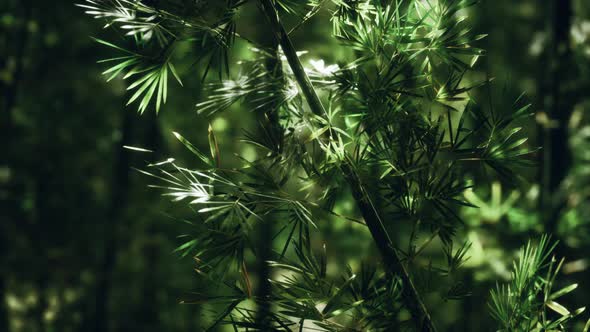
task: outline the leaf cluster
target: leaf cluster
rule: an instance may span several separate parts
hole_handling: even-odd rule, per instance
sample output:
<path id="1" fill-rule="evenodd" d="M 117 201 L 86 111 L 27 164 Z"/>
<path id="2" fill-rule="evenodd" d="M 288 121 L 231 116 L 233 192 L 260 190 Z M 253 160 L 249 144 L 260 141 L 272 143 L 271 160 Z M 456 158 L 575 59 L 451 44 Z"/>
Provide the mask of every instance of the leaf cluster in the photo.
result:
<path id="1" fill-rule="evenodd" d="M 542 236 L 537 243 L 528 242 L 525 246 L 520 249 L 517 261 L 513 263 L 511 283 L 496 286 L 491 292 L 491 300 L 489 304 L 492 316 L 497 320 L 501 327 L 499 331 L 565 331 L 568 324 L 586 308 L 578 308 L 572 312 L 555 300 L 577 289 L 578 284 L 572 284 L 555 291 L 553 289 L 564 260 L 556 260 L 551 254 L 558 243 L 551 243 L 549 236 Z"/>
<path id="2" fill-rule="evenodd" d="M 535 150 L 527 145 L 518 122 L 529 114 L 529 107 L 519 100 L 505 108 L 483 107 L 473 100 L 470 93 L 490 81 L 474 81 L 469 75 L 483 51 L 474 45 L 485 36 L 473 34 L 465 14 L 476 1 L 460 0 L 365 1 L 333 0 L 329 7 L 322 1 L 263 1 L 263 6 L 273 5 L 275 15 L 293 15 L 303 23 L 322 9 L 331 17 L 334 36 L 350 54 L 334 64 L 312 59 L 302 73 L 294 62 L 305 56 L 304 52 L 285 54 L 257 47 L 252 60 L 239 62 L 240 73 L 231 80 L 226 55 L 236 37 L 236 13 L 246 1 L 228 1 L 220 6 L 221 18 L 213 21 L 210 14 L 196 14 L 167 7 L 149 6 L 140 1 L 88 1 L 91 14 L 130 31 L 139 48 L 158 51 L 157 64 L 147 64 L 150 58 L 106 42 L 101 42 L 130 55 L 109 60 L 117 63 L 104 73 L 137 78 L 128 88 L 137 89 L 130 102 L 141 97 L 140 112 L 144 111 L 155 93 L 157 110 L 166 99 L 168 70 L 180 81 L 170 59 L 175 45 L 183 40 L 201 48 L 194 58 L 211 57 L 204 75 L 216 60 L 224 63 L 229 78 L 209 85 L 206 99 L 196 104 L 198 112 L 212 117 L 238 103 L 260 114 L 259 132 L 247 132 L 243 141 L 263 152 L 254 160 L 241 159 L 242 166 L 231 170 L 222 167 L 219 149 L 213 131 L 209 131 L 210 157 L 178 134 L 174 135 L 205 165 L 197 170 L 179 166 L 172 158 L 141 172 L 158 179 L 160 188 L 175 201 L 186 201 L 196 211 L 195 234 L 187 234 L 178 252 L 196 257 L 198 273 L 229 295 L 199 294 L 196 301 L 221 303 L 223 308 L 215 317 L 211 327 L 229 323 L 236 329 L 270 330 L 385 331 L 393 325 L 411 323 L 403 319 L 403 310 L 408 310 L 408 289 L 413 288 L 405 266 L 428 274 L 425 279 L 416 272 L 415 280 L 448 277 L 450 287 L 431 287 L 419 281 L 412 297 L 435 288 L 444 300 L 460 299 L 470 294 L 464 285 L 451 280 L 468 257 L 469 243 L 453 249 L 457 229 L 464 223 L 457 209 L 476 207 L 463 196 L 465 191 L 478 185 L 479 170 L 489 168 L 510 180 Z M 561 264 L 546 266 L 548 239 L 543 238 L 538 247 L 527 245 L 515 270 L 512 285 L 498 288 L 493 295 L 493 314 L 509 330 L 522 328 L 525 320 L 542 311 L 536 320 L 527 320 L 528 327 L 540 326 L 556 328 L 574 316 L 555 303 L 549 292 Z M 377 228 L 370 230 L 379 248 L 387 248 L 404 260 L 397 271 L 362 266 L 358 273 L 347 267 L 344 274 L 328 274 L 326 246 L 318 250 L 319 227 L 327 215 Z M 254 292 L 248 267 L 252 259 L 260 259 L 254 230 L 265 225 L 273 225 L 275 245 L 271 264 L 273 294 L 261 299 Z M 334 208 L 337 200 L 350 197 L 351 191 L 364 220 L 338 214 Z M 422 258 L 437 238 L 447 266 L 437 267 L 430 257 Z M 273 308 L 262 321 L 247 302 L 267 303 Z M 164 25 L 173 37 L 160 44 L 153 22 Z M 543 312 L 546 307 L 563 314 L 561 319 L 549 320 Z M 405 229 L 411 230 L 408 239 L 395 239 L 394 235 Z M 319 104 L 310 102 L 310 95 L 320 98 Z M 547 294 L 541 306 L 535 298 Z M 548 273 L 545 279 L 538 277 L 541 271 Z"/>

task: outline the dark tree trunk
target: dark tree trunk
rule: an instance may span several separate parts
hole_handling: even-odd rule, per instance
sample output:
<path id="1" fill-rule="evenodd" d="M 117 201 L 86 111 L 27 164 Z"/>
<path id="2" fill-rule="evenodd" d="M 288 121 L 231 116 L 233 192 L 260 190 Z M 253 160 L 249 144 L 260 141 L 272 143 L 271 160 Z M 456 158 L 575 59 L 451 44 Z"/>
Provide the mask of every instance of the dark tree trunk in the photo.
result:
<path id="1" fill-rule="evenodd" d="M 130 164 L 130 151 L 122 147 L 124 145 L 129 145 L 133 130 L 133 112 L 129 110 L 124 110 L 122 122 L 122 138 L 120 143 L 116 148 L 117 154 L 114 167 L 111 188 L 111 201 L 106 215 L 106 219 L 104 223 L 104 248 L 97 274 L 97 281 L 95 293 L 95 310 L 94 323 L 92 327 L 93 331 L 98 332 L 102 332 L 109 331 L 110 326 L 109 303 L 111 294 L 112 282 L 112 274 L 116 264 L 117 253 L 119 248 L 118 235 L 119 226 L 123 221 L 128 199 L 128 195 Z"/>
<path id="2" fill-rule="evenodd" d="M 10 323 L 8 317 L 8 311 L 5 304 L 6 293 L 7 287 L 6 283 L 5 272 L 0 275 L 0 301 L 3 303 L 0 303 L 0 330 L 8 332 L 10 331 Z M 4 252 L 0 252 L 1 255 Z M 1 250 L 5 248 L 0 249 Z"/>
<path id="3" fill-rule="evenodd" d="M 141 327 L 141 331 L 148 332 L 157 332 L 162 331 L 161 322 L 159 314 L 159 310 L 157 294 L 160 286 L 159 284 L 157 271 L 159 271 L 159 254 L 162 250 L 160 245 L 154 241 L 150 241 L 143 249 L 144 257 L 146 264 L 152 272 L 147 271 L 144 275 L 142 282 L 142 300 L 139 306 L 136 317 L 137 322 L 136 326 Z M 154 238 L 155 232 L 150 230 L 147 235 L 150 239 Z"/>
<path id="4" fill-rule="evenodd" d="M 10 239 L 8 235 L 15 229 L 14 225 L 21 211 L 16 211 L 18 204 L 18 199 L 15 194 L 18 184 L 14 182 L 15 174 L 19 169 L 16 159 L 17 149 L 15 136 L 13 112 L 18 99 L 18 94 L 24 71 L 23 60 L 28 45 L 29 35 L 26 24 L 23 24 L 15 35 L 14 42 L 14 56 L 16 63 L 11 82 L 5 84 L 0 81 L 0 89 L 3 93 L 3 100 L 0 106 L 0 139 L 5 148 L 1 157 L 0 166 L 6 166 L 13 173 L 6 183 L 2 184 L 1 192 L 6 192 L 7 196 L 2 198 L 0 206 L 5 213 L 6 220 L 0 221 L 0 264 L 3 264 L 0 268 L 0 331 L 10 332 L 10 325 L 8 309 L 5 301 L 7 293 L 9 271 L 6 260 L 9 248 Z M 29 0 L 18 1 L 18 7 L 15 11 L 25 23 L 29 21 L 32 15 L 32 7 Z"/>
<path id="5" fill-rule="evenodd" d="M 48 308 L 49 303 L 47 295 L 47 291 L 49 287 L 49 272 L 46 268 L 44 271 L 40 271 L 36 281 L 37 285 L 37 298 L 38 296 L 37 304 L 34 310 L 35 323 L 37 332 L 45 332 L 49 329 L 45 322 L 45 314 Z M 45 268 L 48 264 L 44 264 Z"/>
<path id="6" fill-rule="evenodd" d="M 2 87 L 4 91 L 4 103 L 0 121 L 0 128 L 3 130 L 8 130 L 12 129 L 13 121 L 13 112 L 18 96 L 18 90 L 23 74 L 23 60 L 27 46 L 29 37 L 26 24 L 23 24 L 20 28 L 14 41 L 16 45 L 14 57 L 16 59 L 16 63 L 12 81 L 8 84 Z M 32 10 L 33 6 L 30 5 L 30 1 L 23 1 L 18 2 L 20 3 L 20 7 L 17 11 L 21 12 L 23 22 L 29 22 L 32 15 Z"/>
<path id="7" fill-rule="evenodd" d="M 36 126 L 39 136 L 36 145 L 36 159 L 44 162 L 38 165 L 30 164 L 30 169 L 33 176 L 35 185 L 34 198 L 34 213 L 32 217 L 32 222 L 27 229 L 29 238 L 34 256 L 34 266 L 37 301 L 34 311 L 35 323 L 37 332 L 44 332 L 48 330 L 44 317 L 49 305 L 48 292 L 50 281 L 50 259 L 48 255 L 50 251 L 53 237 L 52 233 L 60 217 L 53 206 L 52 198 L 54 194 L 52 189 L 56 184 L 55 177 L 57 168 L 55 158 L 57 146 L 53 145 L 55 141 L 53 131 L 55 124 L 50 117 L 40 115 Z"/>
<path id="8" fill-rule="evenodd" d="M 555 194 L 559 189 L 561 183 L 568 173 L 572 158 L 568 143 L 568 123 L 574 107 L 571 98 L 567 98 L 564 91 L 568 81 L 569 74 L 568 70 L 570 61 L 571 51 L 569 43 L 569 32 L 571 27 L 572 11 L 572 5 L 571 0 L 553 0 L 548 7 L 548 29 L 549 41 L 546 58 L 549 70 L 546 72 L 545 85 L 541 92 L 545 99 L 545 111 L 550 122 L 542 127 L 543 142 L 542 165 L 542 180 L 543 190 L 541 198 L 541 206 L 547 231 L 556 233 L 560 212 L 563 206 L 555 200 Z"/>
<path id="9" fill-rule="evenodd" d="M 257 323 L 264 325 L 270 324 L 271 301 L 272 289 L 271 284 L 269 280 L 272 272 L 270 267 L 267 262 L 272 259 L 273 240 L 274 230 L 272 216 L 267 216 L 264 222 L 260 224 L 258 231 L 258 241 L 257 270 L 258 282 L 256 295 L 257 301 Z M 270 55 L 265 64 L 267 71 L 272 73 L 274 79 L 281 79 L 283 74 L 279 53 L 279 45 L 275 38 L 271 37 L 267 42 Z M 266 126 L 268 131 L 275 137 L 279 138 L 282 134 L 282 129 L 279 123 L 278 111 L 275 105 L 269 105 L 267 110 L 259 118 L 261 123 Z"/>
<path id="10" fill-rule="evenodd" d="M 141 320 L 142 331 L 152 331 L 157 332 L 162 331 L 158 302 L 158 289 L 161 287 L 158 274 L 156 272 L 161 270 L 159 256 L 162 251 L 162 247 L 156 242 L 152 241 L 157 235 L 157 231 L 151 226 L 147 232 L 146 237 L 151 241 L 144 247 L 144 258 L 149 270 L 154 271 L 144 273 L 142 299 L 137 318 Z M 150 162 L 159 162 L 158 155 L 161 155 L 162 136 L 158 119 L 157 114 L 154 112 L 146 116 L 149 116 L 148 126 L 144 140 L 147 148 L 155 152 L 155 154 L 151 155 Z M 161 196 L 154 197 L 150 194 L 149 200 L 155 201 Z"/>

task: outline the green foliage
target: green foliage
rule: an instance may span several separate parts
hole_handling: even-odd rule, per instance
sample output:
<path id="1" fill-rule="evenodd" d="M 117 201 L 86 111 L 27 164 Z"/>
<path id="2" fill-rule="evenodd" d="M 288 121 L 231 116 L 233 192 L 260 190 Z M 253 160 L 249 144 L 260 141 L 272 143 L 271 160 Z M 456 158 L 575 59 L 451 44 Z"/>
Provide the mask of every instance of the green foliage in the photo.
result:
<path id="1" fill-rule="evenodd" d="M 141 1 L 123 0 L 88 0 L 77 5 L 84 8 L 86 13 L 106 22 L 104 27 L 119 29 L 127 37 L 133 39 L 133 48 L 129 49 L 98 39 L 99 43 L 118 50 L 127 55 L 101 60 L 101 63 L 115 63 L 102 74 L 109 75 L 108 81 L 120 76 L 126 79 L 133 77 L 134 81 L 129 85 L 128 90 L 137 89 L 129 100 L 129 104 L 141 97 L 138 111 L 143 114 L 152 99 L 156 95 L 156 112 L 166 102 L 169 71 L 182 86 L 180 78 L 171 59 L 178 45 L 184 43 L 194 44 L 195 48 L 200 50 L 193 54 L 197 60 L 208 58 L 205 73 L 213 65 L 221 61 L 227 70 L 227 49 L 231 46 L 236 36 L 234 19 L 235 10 L 245 1 L 228 1 L 222 5 L 213 5 L 209 10 L 199 10 L 186 2 L 166 1 L 163 7 L 149 5 Z"/>
<path id="2" fill-rule="evenodd" d="M 569 322 L 584 311 L 585 307 L 576 309 L 572 312 L 555 300 L 571 292 L 577 288 L 578 284 L 573 284 L 556 291 L 553 290 L 558 274 L 561 269 L 564 259 L 557 261 L 551 254 L 557 244 L 551 244 L 549 236 L 542 236 L 537 244 L 533 244 L 529 241 L 520 251 L 518 259 L 513 266 L 511 282 L 507 285 L 498 285 L 491 293 L 490 309 L 493 316 L 501 325 L 500 331 L 564 331 Z"/>
<path id="3" fill-rule="evenodd" d="M 135 80 L 128 86 L 127 90 L 135 90 L 127 104 L 130 104 L 141 97 L 141 102 L 138 109 L 139 113 L 143 113 L 147 108 L 155 93 L 156 96 L 156 111 L 158 112 L 162 104 L 166 103 L 168 91 L 168 72 L 170 71 L 180 85 L 183 85 L 172 62 L 168 58 L 162 61 L 146 59 L 146 57 L 132 52 L 102 40 L 97 39 L 98 42 L 129 54 L 129 55 L 98 61 L 102 63 L 114 62 L 117 64 L 104 71 L 102 75 L 109 75 L 108 82 L 122 74 L 124 80 L 133 77 Z"/>
<path id="4" fill-rule="evenodd" d="M 469 257 L 470 243 L 453 250 L 458 231 L 465 224 L 460 209 L 477 207 L 463 193 L 483 185 L 481 170 L 490 169 L 504 179 L 516 179 L 519 168 L 529 165 L 535 149 L 530 147 L 519 123 L 530 114 L 529 105 L 522 105 L 521 98 L 501 110 L 493 104 L 479 105 L 470 94 L 490 82 L 470 76 L 483 51 L 474 45 L 485 36 L 475 34 L 465 14 L 475 2 L 466 0 L 412 1 L 334 1 L 328 6 L 322 1 L 256 1 L 269 21 L 267 27 L 278 40 L 282 53 L 267 47 L 253 49 L 254 59 L 239 62 L 240 74 L 231 80 L 227 53 L 236 37 L 237 11 L 249 1 L 230 1 L 197 9 L 172 1 L 163 1 L 163 9 L 137 1 L 87 1 L 88 13 L 120 27 L 134 42 L 134 47 L 158 55 L 150 57 L 101 41 L 130 55 L 109 60 L 117 63 L 104 74 L 137 78 L 128 88 L 137 88 L 129 103 L 143 95 L 138 111 L 144 112 L 155 93 L 157 112 L 166 100 L 168 69 L 181 83 L 170 59 L 177 42 L 198 44 L 195 60 L 210 56 L 204 75 L 214 65 L 229 78 L 209 85 L 207 98 L 197 104 L 197 111 L 213 117 L 239 103 L 260 116 L 258 132 L 247 132 L 243 141 L 257 151 L 256 158 L 240 158 L 240 167 L 225 168 L 214 132 L 209 128 L 209 157 L 178 133 L 174 134 L 205 166 L 195 169 L 180 166 L 172 159 L 150 165 L 144 173 L 156 179 L 164 194 L 195 208 L 194 234 L 186 234 L 177 251 L 195 257 L 198 274 L 219 288 L 219 294 L 196 294 L 197 303 L 220 303 L 220 311 L 211 320 L 210 329 L 226 323 L 237 329 L 271 330 L 384 331 L 402 323 L 426 331 L 436 331 L 424 293 L 436 293 L 438 301 L 460 300 L 471 294 L 464 284 L 453 279 Z M 551 289 L 562 263 L 545 265 L 552 247 L 544 237 L 538 246 L 527 245 L 514 269 L 512 285 L 497 288 L 492 294 L 492 312 L 507 330 L 556 329 L 582 311 L 570 312 L 553 300 L 574 289 L 570 287 L 552 294 Z M 357 218 L 341 215 L 335 210 L 336 201 L 354 200 L 354 203 L 384 262 L 375 268 L 345 269 L 346 273 L 330 273 L 321 229 L 330 215 L 347 222 Z M 329 66 L 324 60 L 310 60 L 307 68 L 302 65 L 303 53 L 296 52 L 281 19 L 292 15 L 302 24 L 323 9 L 331 18 L 333 35 L 345 55 Z M 274 228 L 272 261 L 268 263 L 272 273 L 258 277 L 271 279 L 272 293 L 258 296 L 248 266 L 262 257 L 256 242 L 259 227 Z M 250 303 L 272 307 L 261 319 Z M 563 315 L 557 321 L 546 318 L 545 307 Z M 409 230 L 409 237 L 393 236 Z M 431 279 L 445 280 L 432 286 Z"/>

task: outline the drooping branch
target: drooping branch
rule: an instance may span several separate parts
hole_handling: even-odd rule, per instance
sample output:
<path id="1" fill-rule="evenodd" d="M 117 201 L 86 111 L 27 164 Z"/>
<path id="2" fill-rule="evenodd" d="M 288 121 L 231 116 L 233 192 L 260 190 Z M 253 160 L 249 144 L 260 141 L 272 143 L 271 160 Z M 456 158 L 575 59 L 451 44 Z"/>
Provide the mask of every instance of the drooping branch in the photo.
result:
<path id="1" fill-rule="evenodd" d="M 353 167 L 350 163 L 343 163 L 341 169 L 352 190 L 354 198 L 384 261 L 388 273 L 401 277 L 404 286 L 402 296 L 404 304 L 410 311 L 419 331 L 436 331 L 430 315 L 413 283 L 409 274 L 398 255 L 377 211 L 371 202 L 370 196 L 364 188 L 361 179 L 357 177 Z M 298 57 L 295 49 L 286 31 L 280 21 L 275 7 L 272 0 L 260 0 L 261 7 L 270 24 L 273 33 L 277 39 L 312 112 L 317 115 L 324 117 L 326 112 L 317 94 Z"/>

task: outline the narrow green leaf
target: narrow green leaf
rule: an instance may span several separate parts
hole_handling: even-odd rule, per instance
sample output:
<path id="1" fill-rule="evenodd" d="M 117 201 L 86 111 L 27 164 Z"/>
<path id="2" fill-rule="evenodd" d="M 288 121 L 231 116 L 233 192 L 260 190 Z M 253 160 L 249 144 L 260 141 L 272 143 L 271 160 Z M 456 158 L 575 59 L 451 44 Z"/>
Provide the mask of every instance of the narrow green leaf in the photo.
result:
<path id="1" fill-rule="evenodd" d="M 183 84 L 172 62 L 168 62 L 168 66 L 169 66 L 172 73 L 175 78 L 182 87 L 183 85 Z"/>
<path id="2" fill-rule="evenodd" d="M 210 150 L 211 155 L 212 159 L 216 162 L 216 166 L 220 168 L 220 153 L 219 148 L 216 137 L 213 130 L 212 126 L 209 124 L 208 131 L 208 135 Z"/>
<path id="3" fill-rule="evenodd" d="M 146 152 L 151 153 L 154 151 L 150 150 L 137 147 L 129 146 L 124 145 L 123 148 L 130 150 L 141 152 Z"/>
<path id="4" fill-rule="evenodd" d="M 163 97 L 163 88 L 164 82 L 163 84 L 164 73 L 167 68 L 166 66 L 163 66 L 160 71 L 160 74 L 158 82 L 158 88 L 156 102 L 156 113 L 160 113 L 159 112 Z"/>
<path id="5" fill-rule="evenodd" d="M 156 75 L 155 77 L 156 79 L 152 81 L 150 89 L 147 92 L 143 98 L 140 104 L 139 109 L 140 114 L 142 114 L 145 110 L 149 104 L 150 101 L 158 84 L 159 78 L 160 77 Z"/>
<path id="6" fill-rule="evenodd" d="M 546 304 L 549 308 L 562 315 L 562 316 L 566 316 L 570 314 L 569 310 L 562 305 L 554 301 L 548 301 Z"/>
<path id="7" fill-rule="evenodd" d="M 209 165 L 213 165 L 212 161 L 205 155 L 201 152 L 191 143 L 183 137 L 183 136 L 176 132 L 173 132 L 173 135 L 190 151 L 194 154 L 205 163 Z"/>
<path id="8" fill-rule="evenodd" d="M 148 89 L 157 77 L 157 75 L 151 75 L 150 78 L 145 81 L 142 85 L 129 100 L 127 103 L 127 105 L 131 104 L 134 101 L 146 90 Z"/>
<path id="9" fill-rule="evenodd" d="M 198 240 L 194 239 L 192 240 L 187 242 L 177 247 L 174 251 L 175 253 L 178 252 L 182 252 L 182 257 L 184 257 L 190 253 L 190 249 L 196 245 L 197 241 Z"/>
<path id="10" fill-rule="evenodd" d="M 553 300 L 558 298 L 574 290 L 578 287 L 578 284 L 573 284 L 568 286 L 567 286 L 556 292 L 555 292 L 549 296 L 549 300 Z"/>
<path id="11" fill-rule="evenodd" d="M 163 67 L 165 68 L 162 79 L 163 81 L 163 103 L 165 104 L 167 100 L 168 88 L 168 71 L 167 67 Z"/>
<path id="12" fill-rule="evenodd" d="M 111 43 L 104 40 L 93 37 L 90 37 L 94 40 L 99 43 L 107 46 L 121 51 L 127 53 L 131 54 L 135 54 L 135 53 L 121 47 Z"/>
<path id="13" fill-rule="evenodd" d="M 131 64 L 135 64 L 138 60 L 139 59 L 132 57 L 134 58 L 129 59 L 118 64 L 104 71 L 102 74 L 105 75 L 114 71 L 116 71 L 120 69 L 120 68 L 124 68 L 130 66 Z"/>

